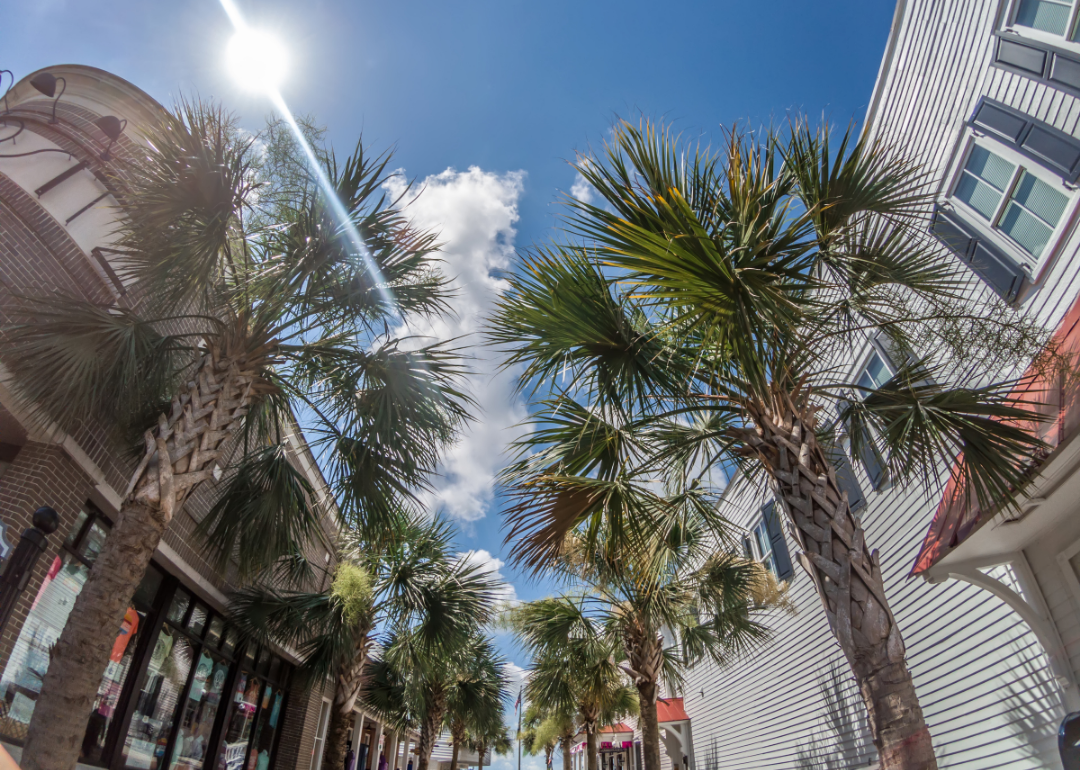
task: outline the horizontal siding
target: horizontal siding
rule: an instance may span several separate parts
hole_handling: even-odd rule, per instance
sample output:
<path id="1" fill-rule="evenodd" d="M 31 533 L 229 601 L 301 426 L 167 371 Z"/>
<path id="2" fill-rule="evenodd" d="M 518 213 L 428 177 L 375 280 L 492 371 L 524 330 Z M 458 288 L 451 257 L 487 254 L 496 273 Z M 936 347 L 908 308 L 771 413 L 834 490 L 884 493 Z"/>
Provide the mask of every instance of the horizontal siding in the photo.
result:
<path id="1" fill-rule="evenodd" d="M 888 595 L 908 647 L 908 658 L 941 768 L 997 769 L 1059 768 L 1055 733 L 1064 711 L 1059 690 L 1038 640 L 1019 616 L 989 592 L 955 580 L 937 585 L 906 578 L 937 505 L 919 490 L 896 489 L 871 494 L 863 522 L 870 545 L 879 549 Z M 683 696 L 692 724 L 697 770 L 766 770 L 770 768 L 866 767 L 874 757 L 857 691 L 844 658 L 829 629 L 811 581 L 798 567 L 790 588 L 796 615 L 773 613 L 766 618 L 774 638 L 752 654 L 721 669 L 711 663 L 699 665 L 688 675 Z M 964 137 L 964 123 L 981 96 L 989 96 L 1080 138 L 1080 99 L 990 65 L 999 0 L 910 0 L 889 70 L 882 73 L 880 99 L 869 135 L 903 151 L 942 185 Z M 1049 328 L 1058 322 L 1080 291 L 1080 240 L 1074 231 L 1041 285 L 1025 299 L 1025 309 Z M 1074 667 L 1080 671 L 1080 620 L 1077 606 L 1057 568 L 1053 548 L 1066 545 L 1059 540 L 1028 556 Z M 741 526 L 754 525 L 762 493 L 742 490 L 729 493 L 727 513 Z M 830 721 L 821 686 L 835 666 L 843 675 L 849 707 Z M 971 297 L 989 296 L 989 289 L 973 278 L 968 290 Z M 991 574 L 1016 587 L 1015 577 L 1002 567 Z M 985 379 L 990 373 L 975 370 L 971 376 Z"/>

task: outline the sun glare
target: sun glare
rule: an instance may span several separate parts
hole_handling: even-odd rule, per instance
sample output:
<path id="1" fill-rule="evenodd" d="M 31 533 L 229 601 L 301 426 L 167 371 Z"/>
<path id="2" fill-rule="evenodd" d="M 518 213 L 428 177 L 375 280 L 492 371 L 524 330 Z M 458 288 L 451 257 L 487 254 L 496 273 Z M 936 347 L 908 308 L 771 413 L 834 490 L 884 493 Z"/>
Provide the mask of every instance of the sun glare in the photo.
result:
<path id="1" fill-rule="evenodd" d="M 269 93 L 276 91 L 285 73 L 287 65 L 287 55 L 283 46 L 277 38 L 267 32 L 245 28 L 237 31 L 228 44 L 227 53 L 227 62 L 230 73 L 245 88 Z"/>

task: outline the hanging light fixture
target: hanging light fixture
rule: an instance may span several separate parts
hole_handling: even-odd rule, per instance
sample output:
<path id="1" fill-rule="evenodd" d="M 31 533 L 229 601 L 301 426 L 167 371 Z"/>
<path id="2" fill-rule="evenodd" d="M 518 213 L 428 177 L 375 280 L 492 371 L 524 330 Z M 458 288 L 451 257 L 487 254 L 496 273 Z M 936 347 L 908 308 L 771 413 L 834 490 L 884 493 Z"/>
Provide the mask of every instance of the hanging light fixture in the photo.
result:
<path id="1" fill-rule="evenodd" d="M 126 119 L 123 120 L 111 115 L 107 115 L 96 119 L 95 123 L 98 127 L 110 140 L 108 147 L 100 157 L 101 160 L 106 161 L 111 160 L 110 152 L 113 146 L 123 132 L 127 123 Z"/>
<path id="2" fill-rule="evenodd" d="M 51 98 L 55 96 L 50 124 L 54 124 L 58 122 L 56 116 L 56 109 L 59 99 L 63 94 L 66 89 L 66 79 L 62 77 L 58 77 L 46 72 L 42 72 L 31 79 L 30 84 L 37 90 L 45 96 Z M 59 93 L 56 92 L 56 86 L 59 81 L 62 85 Z"/>
<path id="3" fill-rule="evenodd" d="M 0 87 L 2 84 L 5 73 L 10 79 L 7 89 L 4 90 L 2 99 L 3 105 L 3 110 L 0 114 L 0 127 L 17 126 L 15 132 L 7 136 L 0 137 L 0 143 L 7 141 L 14 141 L 17 136 L 22 132 L 25 127 L 24 123 L 17 118 L 9 117 L 10 108 L 8 102 L 8 95 L 13 86 L 15 81 L 13 72 L 5 69 L 0 69 Z"/>

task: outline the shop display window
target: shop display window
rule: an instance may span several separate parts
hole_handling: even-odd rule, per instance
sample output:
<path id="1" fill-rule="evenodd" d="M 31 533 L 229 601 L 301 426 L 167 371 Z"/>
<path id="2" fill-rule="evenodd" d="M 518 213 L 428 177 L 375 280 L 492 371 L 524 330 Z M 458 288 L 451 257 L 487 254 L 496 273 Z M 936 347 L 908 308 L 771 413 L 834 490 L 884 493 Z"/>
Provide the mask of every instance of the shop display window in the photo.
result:
<path id="1" fill-rule="evenodd" d="M 89 720 L 80 756 L 80 762 L 120 770 L 270 770 L 284 714 L 289 666 L 267 649 L 245 641 L 221 616 L 174 579 L 151 564 L 122 620 Z M 68 534 L 36 594 L 0 680 L 0 738 L 17 743 L 24 741 L 54 646 L 109 532 L 109 522 L 88 503 Z"/>
<path id="2" fill-rule="evenodd" d="M 87 505 L 79 514 L 58 555 L 53 561 L 36 595 L 0 680 L 0 735 L 9 740 L 22 741 L 25 737 L 50 659 L 50 652 L 60 636 L 77 597 L 86 581 L 90 568 L 100 552 L 109 531 L 109 524 L 94 507 Z M 120 698 L 134 659 L 138 641 L 145 628 L 164 577 L 155 567 L 150 567 L 122 621 L 90 716 L 81 749 L 81 760 L 100 763 L 109 729 L 119 714 Z"/>
<path id="3" fill-rule="evenodd" d="M 233 690 L 231 713 L 224 731 L 216 770 L 268 770 L 284 714 L 288 666 L 264 647 L 256 652 L 254 645 L 248 645 Z"/>

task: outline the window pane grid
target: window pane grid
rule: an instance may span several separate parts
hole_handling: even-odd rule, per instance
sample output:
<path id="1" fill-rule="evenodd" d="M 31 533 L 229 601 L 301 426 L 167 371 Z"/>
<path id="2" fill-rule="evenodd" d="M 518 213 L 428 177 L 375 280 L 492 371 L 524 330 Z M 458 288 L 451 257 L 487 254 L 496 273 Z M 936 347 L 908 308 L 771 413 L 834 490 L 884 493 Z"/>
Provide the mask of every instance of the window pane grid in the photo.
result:
<path id="1" fill-rule="evenodd" d="M 1041 255 L 1065 209 L 1068 198 L 1025 170 L 1021 175 L 999 222 L 998 227 L 1030 254 L 1037 257 Z"/>
<path id="2" fill-rule="evenodd" d="M 971 150 L 957 186 L 954 195 L 966 203 L 988 220 L 992 220 L 1011 182 L 1016 166 L 979 145 L 974 145 Z"/>
<path id="3" fill-rule="evenodd" d="M 1068 27 L 1069 18 L 1071 14 L 1071 3 L 1060 0 L 1022 0 L 1017 11 L 1016 20 L 1017 25 L 1025 26 L 1051 33 L 1064 36 Z"/>

